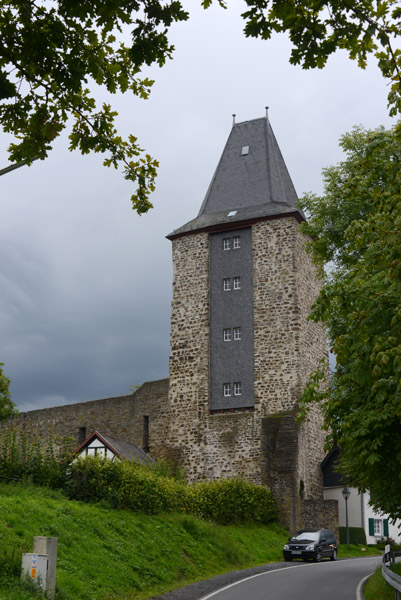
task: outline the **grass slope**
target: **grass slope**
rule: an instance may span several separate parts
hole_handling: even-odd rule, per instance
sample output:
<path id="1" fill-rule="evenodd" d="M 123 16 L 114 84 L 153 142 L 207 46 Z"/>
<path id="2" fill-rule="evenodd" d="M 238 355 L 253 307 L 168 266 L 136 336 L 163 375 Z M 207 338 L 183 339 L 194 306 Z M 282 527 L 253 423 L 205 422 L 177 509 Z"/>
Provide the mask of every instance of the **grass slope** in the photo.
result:
<path id="1" fill-rule="evenodd" d="M 387 584 L 383 576 L 381 566 L 376 571 L 368 580 L 364 587 L 364 592 L 365 600 L 394 600 L 395 595 L 394 590 L 391 586 Z M 396 573 L 401 576 L 401 563 L 396 563 L 398 564 L 393 565 L 392 570 Z"/>
<path id="2" fill-rule="evenodd" d="M 112 510 L 93 505 L 67 500 L 61 493 L 31 486 L 0 484 L 0 600 L 26 600 L 36 595 L 28 589 L 21 589 L 18 578 L 21 562 L 21 553 L 30 551 L 34 535 L 58 536 L 57 598 L 61 600 L 127 600 L 140 599 L 230 570 L 252 566 L 282 559 L 282 547 L 287 537 L 285 530 L 278 526 L 218 526 L 184 514 L 169 514 L 158 516 L 148 516 L 123 510 Z"/>
<path id="3" fill-rule="evenodd" d="M 27 600 L 39 596 L 28 586 L 21 587 L 19 578 L 22 552 L 31 552 L 33 535 L 58 536 L 57 589 L 56 600 L 132 600 L 142 599 L 228 571 L 282 560 L 282 547 L 288 537 L 286 531 L 278 525 L 264 526 L 257 525 L 219 526 L 185 514 L 169 514 L 150 516 L 125 510 L 110 509 L 97 505 L 67 500 L 62 493 L 35 486 L 0 484 L 0 600 Z M 369 547 L 364 553 L 356 546 L 339 546 L 339 557 L 362 556 L 376 552 Z"/>

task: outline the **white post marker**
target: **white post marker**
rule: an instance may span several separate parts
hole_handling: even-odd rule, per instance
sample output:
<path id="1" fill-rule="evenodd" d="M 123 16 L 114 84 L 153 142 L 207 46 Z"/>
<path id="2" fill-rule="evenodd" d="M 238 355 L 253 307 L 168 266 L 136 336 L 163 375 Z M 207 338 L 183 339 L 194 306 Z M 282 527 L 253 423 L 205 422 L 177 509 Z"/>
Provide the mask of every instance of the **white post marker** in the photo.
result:
<path id="1" fill-rule="evenodd" d="M 391 549 L 390 544 L 386 544 L 385 547 L 384 562 L 386 566 L 390 566 L 391 562 Z"/>

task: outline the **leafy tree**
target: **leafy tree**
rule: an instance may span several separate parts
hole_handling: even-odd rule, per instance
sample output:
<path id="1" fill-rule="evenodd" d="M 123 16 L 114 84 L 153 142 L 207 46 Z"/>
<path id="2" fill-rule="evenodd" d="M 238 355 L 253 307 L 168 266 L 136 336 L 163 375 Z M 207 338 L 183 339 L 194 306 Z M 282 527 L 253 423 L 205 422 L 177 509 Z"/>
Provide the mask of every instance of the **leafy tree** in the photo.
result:
<path id="1" fill-rule="evenodd" d="M 37 158 L 44 159 L 51 148 L 52 142 L 66 126 L 69 119 L 74 117 L 70 137 L 70 149 L 78 149 L 84 154 L 92 152 L 108 153 L 103 165 L 118 167 L 122 164 L 125 179 L 136 182 L 138 190 L 132 196 L 133 208 L 140 214 L 152 207 L 148 197 L 154 186 L 158 163 L 141 149 L 135 136 L 131 135 L 124 141 L 117 131 L 113 122 L 117 114 L 107 103 L 97 109 L 95 100 L 88 88 L 89 81 L 105 87 L 110 94 L 129 91 L 144 99 L 148 98 L 153 81 L 140 77 L 141 67 L 155 63 L 161 67 L 174 51 L 167 38 L 168 28 L 173 22 L 187 20 L 188 14 L 177 0 L 164 4 L 161 0 L 72 0 L 12 0 L 0 2 L 0 125 L 20 141 L 9 146 L 10 161 L 29 164 Z M 131 43 L 126 45 L 124 34 L 131 30 Z"/>
<path id="2" fill-rule="evenodd" d="M 89 81 L 105 87 L 109 93 L 130 92 L 146 100 L 149 95 L 153 81 L 140 76 L 142 67 L 154 64 L 163 65 L 174 49 L 167 37 L 169 27 L 175 22 L 187 20 L 189 16 L 181 0 L 164 3 L 160 0 L 55 0 L 3 0 L 0 4 L 0 124 L 6 132 L 12 133 L 20 142 L 10 144 L 9 157 L 12 162 L 30 165 L 36 158 L 45 159 L 54 141 L 72 118 L 69 149 L 79 149 L 82 153 L 99 152 L 106 155 L 103 165 L 123 168 L 124 178 L 137 184 L 137 191 L 131 197 L 133 207 L 140 215 L 153 207 L 148 197 L 155 188 L 157 162 L 141 149 L 135 136 L 131 135 L 124 141 L 115 128 L 116 113 L 108 103 L 99 108 L 88 87 Z M 361 0 L 357 2 L 337 0 L 244 0 L 247 8 L 244 13 L 246 35 L 268 39 L 275 32 L 287 32 L 294 45 L 290 61 L 306 68 L 322 68 L 331 54 L 342 47 L 363 69 L 370 53 L 374 55 L 384 76 L 390 80 L 389 104 L 391 115 L 401 111 L 401 52 L 392 41 L 400 35 L 401 11 L 397 0 Z M 202 7 L 208 8 L 214 0 L 201 0 Z M 215 0 L 223 8 L 226 4 L 224 0 Z M 128 30 L 132 40 L 127 44 Z"/>
<path id="3" fill-rule="evenodd" d="M 245 0 L 248 9 L 242 14 L 246 21 L 245 31 L 246 35 L 268 39 L 276 32 L 287 32 L 294 46 L 290 59 L 291 64 L 300 64 L 304 69 L 324 67 L 330 55 L 340 48 L 347 51 L 351 59 L 356 60 L 361 68 L 366 68 L 368 56 L 373 54 L 383 75 L 391 84 L 388 99 L 391 116 L 401 112 L 401 50 L 395 46 L 395 40 L 401 35 L 401 8 L 397 0 L 311 0 Z"/>
<path id="4" fill-rule="evenodd" d="M 380 129 L 369 131 L 359 128 L 343 136 L 340 143 L 346 154 L 346 161 L 324 170 L 325 191 L 321 198 L 310 193 L 299 202 L 311 218 L 303 227 L 304 232 L 312 237 L 309 248 L 318 265 L 330 264 L 330 269 L 326 274 L 323 288 L 313 308 L 311 319 L 325 323 L 333 351 L 337 358 L 336 370 L 328 383 L 323 366 L 312 374 L 303 396 L 303 411 L 307 410 L 310 401 L 322 402 L 329 444 L 341 446 L 341 469 L 360 490 L 370 489 L 374 506 L 396 518 L 401 518 L 401 192 L 401 123 L 390 130 Z"/>
<path id="5" fill-rule="evenodd" d="M 5 376 L 2 366 L 3 368 L 4 363 L 0 363 L 0 421 L 4 420 L 17 412 L 16 408 L 11 399 L 10 390 L 9 392 L 10 380 Z"/>

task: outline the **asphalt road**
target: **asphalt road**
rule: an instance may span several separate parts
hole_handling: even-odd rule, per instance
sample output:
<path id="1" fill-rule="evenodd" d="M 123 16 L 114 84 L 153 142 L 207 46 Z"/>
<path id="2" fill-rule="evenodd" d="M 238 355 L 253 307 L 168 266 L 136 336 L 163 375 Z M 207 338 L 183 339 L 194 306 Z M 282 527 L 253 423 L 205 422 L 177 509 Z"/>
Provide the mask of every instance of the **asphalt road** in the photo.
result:
<path id="1" fill-rule="evenodd" d="M 215 591 L 207 595 L 203 596 L 201 600 L 211 599 L 216 600 L 296 600 L 356 600 L 356 590 L 360 581 L 367 575 L 371 574 L 380 563 L 380 557 L 343 560 L 334 562 L 325 560 L 321 563 L 306 563 L 292 564 L 286 568 L 260 573 L 245 580 L 234 583 L 221 590 Z"/>

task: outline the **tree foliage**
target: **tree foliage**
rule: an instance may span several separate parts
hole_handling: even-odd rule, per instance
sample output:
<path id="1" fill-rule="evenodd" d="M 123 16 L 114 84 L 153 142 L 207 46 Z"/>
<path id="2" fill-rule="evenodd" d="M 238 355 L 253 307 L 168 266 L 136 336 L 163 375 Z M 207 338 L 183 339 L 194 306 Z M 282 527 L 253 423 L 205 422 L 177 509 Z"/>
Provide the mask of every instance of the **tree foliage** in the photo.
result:
<path id="1" fill-rule="evenodd" d="M 153 81 L 140 76 L 141 68 L 156 63 L 161 67 L 172 54 L 173 46 L 168 42 L 167 31 L 173 22 L 187 20 L 188 14 L 176 0 L 163 4 L 162 0 L 69 0 L 12 0 L 0 2 L 0 124 L 6 132 L 12 133 L 19 141 L 10 145 L 9 157 L 12 162 L 31 164 L 36 158 L 43 159 L 47 156 L 53 141 L 66 126 L 69 119 L 73 119 L 70 135 L 70 149 L 79 149 L 81 153 L 98 152 L 105 154 L 104 165 L 118 167 L 122 165 L 125 179 L 137 183 L 137 191 L 132 196 L 133 208 L 140 214 L 152 207 L 148 195 L 153 191 L 158 163 L 141 149 L 135 136 L 131 134 L 126 141 L 117 132 L 114 121 L 117 114 L 108 103 L 98 108 L 88 85 L 95 83 L 112 93 L 128 91 L 145 100 L 149 95 Z M 127 34 L 131 30 L 131 42 L 126 44 Z"/>
<path id="2" fill-rule="evenodd" d="M 4 363 L 0 363 L 0 421 L 4 420 L 17 412 L 16 408 L 14 404 L 11 399 L 10 388 L 9 390 L 10 383 L 10 379 L 5 376 L 3 369 Z"/>
<path id="3" fill-rule="evenodd" d="M 55 138 L 70 124 L 70 150 L 77 149 L 84 154 L 93 152 L 105 154 L 104 165 L 122 169 L 125 179 L 134 182 L 138 188 L 131 198 L 134 209 L 141 215 L 152 207 L 149 197 L 155 186 L 157 161 L 141 149 L 136 137 L 131 134 L 124 140 L 115 127 L 116 112 L 107 102 L 98 108 L 92 89 L 95 83 L 113 94 L 128 92 L 145 99 L 149 96 L 153 81 L 140 75 L 143 67 L 155 64 L 162 66 L 172 55 L 173 48 L 168 39 L 168 28 L 175 22 L 187 20 L 189 16 L 181 0 L 85 0 L 78 2 L 71 0 L 1 0 L 0 5 L 0 126 L 18 139 L 8 148 L 11 162 L 31 164 L 33 160 L 46 158 Z M 391 83 L 389 98 L 390 114 L 401 112 L 401 51 L 394 46 L 394 40 L 400 35 L 401 13 L 398 0 L 361 0 L 356 2 L 337 0 L 245 0 L 246 8 L 243 14 L 246 35 L 268 39 L 276 32 L 287 32 L 294 46 L 289 62 L 308 68 L 322 68 L 330 55 L 339 49 L 344 49 L 363 69 L 370 54 L 374 55 L 383 74 Z M 201 5 L 208 9 L 213 0 L 201 0 Z M 224 0 L 214 0 L 223 7 L 227 4 Z"/>
<path id="4" fill-rule="evenodd" d="M 357 62 L 362 69 L 366 67 L 368 56 L 372 54 L 377 59 L 379 67 L 383 75 L 391 83 L 388 98 L 391 116 L 401 112 L 401 51 L 396 45 L 396 39 L 401 35 L 401 10 L 399 0 L 361 0 L 355 1 L 332 0 L 245 0 L 248 9 L 242 14 L 246 21 L 245 31 L 246 35 L 268 39 L 276 32 L 287 32 L 294 46 L 290 59 L 291 64 L 300 64 L 304 69 L 324 67 L 330 55 L 340 48 L 348 51 L 349 57 Z"/>
<path id="5" fill-rule="evenodd" d="M 312 374 L 303 396 L 304 410 L 310 401 L 321 401 L 324 410 L 329 444 L 341 446 L 341 469 L 360 490 L 370 489 L 374 506 L 395 517 L 401 517 L 401 170 L 401 124 L 390 130 L 381 129 L 369 131 L 359 128 L 341 138 L 341 145 L 347 155 L 345 161 L 324 171 L 325 192 L 322 198 L 309 194 L 300 201 L 301 206 L 311 216 L 303 231 L 312 237 L 310 248 L 316 263 L 330 265 L 323 288 L 314 306 L 311 318 L 326 323 L 330 343 L 337 359 L 336 370 L 328 384 L 323 367 Z"/>

